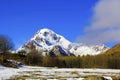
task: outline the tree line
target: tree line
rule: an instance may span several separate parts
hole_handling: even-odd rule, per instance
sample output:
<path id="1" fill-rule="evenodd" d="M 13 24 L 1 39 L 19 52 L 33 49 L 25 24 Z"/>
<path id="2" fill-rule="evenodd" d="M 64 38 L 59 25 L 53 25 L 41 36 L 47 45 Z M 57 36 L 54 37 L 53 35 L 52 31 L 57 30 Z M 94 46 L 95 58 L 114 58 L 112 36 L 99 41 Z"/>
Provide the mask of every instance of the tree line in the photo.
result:
<path id="1" fill-rule="evenodd" d="M 6 57 L 9 59 L 11 59 L 19 61 L 26 65 L 35 66 L 51 67 L 66 68 L 97 68 L 112 69 L 120 69 L 120 52 L 119 54 L 111 55 L 104 55 L 104 54 L 93 56 L 88 55 L 86 56 L 77 56 L 79 57 L 73 56 L 69 56 L 59 57 L 43 56 L 40 54 L 43 52 L 40 53 L 36 51 L 31 51 L 33 52 L 28 53 L 28 55 L 24 56 L 20 56 L 20 54 L 8 54 Z"/>

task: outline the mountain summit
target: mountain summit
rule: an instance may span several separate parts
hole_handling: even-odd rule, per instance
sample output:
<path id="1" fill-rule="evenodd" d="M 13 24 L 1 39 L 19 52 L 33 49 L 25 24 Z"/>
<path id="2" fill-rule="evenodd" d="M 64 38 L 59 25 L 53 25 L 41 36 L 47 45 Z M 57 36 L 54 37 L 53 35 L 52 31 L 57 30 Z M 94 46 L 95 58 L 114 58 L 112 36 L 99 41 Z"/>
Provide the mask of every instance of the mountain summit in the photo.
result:
<path id="1" fill-rule="evenodd" d="M 54 45 L 58 45 L 62 46 L 62 47 L 67 49 L 68 47 L 71 43 L 72 42 L 70 42 L 62 36 L 61 36 L 57 34 L 51 30 L 46 28 L 39 30 L 25 45 L 22 47 L 26 46 L 24 47 L 32 48 L 33 46 L 37 48 L 47 49 L 51 49 Z"/>
<path id="2" fill-rule="evenodd" d="M 93 55 L 98 54 L 108 49 L 105 45 L 95 45 L 91 46 L 85 45 L 81 45 L 77 43 L 74 43 L 74 44 L 69 41 L 62 36 L 49 29 L 45 28 L 40 30 L 36 33 L 35 34 L 35 35 L 29 40 L 20 48 L 18 49 L 21 50 L 23 49 L 29 51 L 32 49 L 35 49 L 39 51 L 41 51 L 42 50 L 48 52 L 46 53 L 50 53 L 52 52 L 56 55 L 59 51 L 59 54 L 63 55 L 61 54 L 69 55 L 73 54 L 77 56 L 80 55 Z"/>

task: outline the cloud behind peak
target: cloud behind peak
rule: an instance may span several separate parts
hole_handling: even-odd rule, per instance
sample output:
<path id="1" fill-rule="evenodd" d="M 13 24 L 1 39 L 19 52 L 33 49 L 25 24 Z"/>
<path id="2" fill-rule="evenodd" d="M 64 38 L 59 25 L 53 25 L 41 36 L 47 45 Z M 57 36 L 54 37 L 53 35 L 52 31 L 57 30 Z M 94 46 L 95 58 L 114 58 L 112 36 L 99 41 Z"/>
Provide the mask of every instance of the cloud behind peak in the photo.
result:
<path id="1" fill-rule="evenodd" d="M 100 1 L 96 3 L 95 7 L 93 9 L 93 15 L 91 20 L 91 24 L 89 26 L 85 27 L 84 31 L 84 35 L 82 35 L 77 38 L 77 42 L 90 43 L 100 43 L 115 42 L 120 42 L 120 0 L 100 0 Z"/>

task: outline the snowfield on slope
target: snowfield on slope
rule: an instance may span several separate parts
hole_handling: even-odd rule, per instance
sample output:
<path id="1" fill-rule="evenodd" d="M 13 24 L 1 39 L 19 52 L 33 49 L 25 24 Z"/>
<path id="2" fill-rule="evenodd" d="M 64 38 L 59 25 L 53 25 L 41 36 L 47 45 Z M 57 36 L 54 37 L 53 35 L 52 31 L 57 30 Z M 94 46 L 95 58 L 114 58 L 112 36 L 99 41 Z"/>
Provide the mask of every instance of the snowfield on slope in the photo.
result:
<path id="1" fill-rule="evenodd" d="M 45 67 L 39 67 L 25 66 L 18 69 L 12 68 L 8 68 L 1 66 L 0 67 L 0 80 L 12 79 L 17 78 L 19 79 L 24 78 L 24 80 L 35 79 L 33 80 L 43 79 L 48 80 L 52 79 L 53 80 L 53 79 L 57 80 L 61 79 L 72 80 L 81 80 L 85 79 L 82 77 L 89 76 L 101 76 L 109 80 L 112 80 L 111 76 L 120 76 L 120 70 L 112 69 L 86 69 L 70 68 L 61 68 Z"/>

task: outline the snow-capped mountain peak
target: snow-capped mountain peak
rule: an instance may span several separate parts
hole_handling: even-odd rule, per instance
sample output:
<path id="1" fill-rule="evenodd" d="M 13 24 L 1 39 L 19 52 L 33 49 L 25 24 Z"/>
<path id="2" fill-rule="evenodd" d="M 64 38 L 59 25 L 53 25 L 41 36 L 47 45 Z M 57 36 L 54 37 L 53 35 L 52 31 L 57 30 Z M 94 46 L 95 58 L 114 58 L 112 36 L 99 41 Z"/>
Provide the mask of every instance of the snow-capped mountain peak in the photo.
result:
<path id="1" fill-rule="evenodd" d="M 36 47 L 36 49 L 42 48 L 43 49 L 50 49 L 55 45 L 59 45 L 63 47 L 64 48 L 68 48 L 71 42 L 70 42 L 62 36 L 57 34 L 51 30 L 46 28 L 39 30 L 25 45 L 26 46 L 30 47 L 28 46 L 30 45 L 31 47 L 31 44 Z"/>
<path id="2" fill-rule="evenodd" d="M 72 45 L 72 48 L 69 50 L 77 56 L 80 55 L 80 56 L 87 55 L 97 55 L 109 49 L 109 48 L 104 45 L 105 44 L 92 45 L 78 44 L 75 43 L 70 45 Z"/>
<path id="3" fill-rule="evenodd" d="M 28 51 L 32 49 L 37 49 L 35 50 L 41 51 L 41 50 L 46 52 L 47 50 L 47 54 L 48 53 L 52 51 L 50 50 L 55 51 L 57 50 L 57 52 L 60 50 L 65 50 L 63 51 L 59 51 L 62 52 L 68 52 L 64 54 L 68 54 L 68 55 L 72 53 L 77 56 L 80 55 L 96 55 L 101 53 L 102 52 L 107 50 L 108 48 L 104 45 L 87 45 L 80 43 L 72 43 L 66 39 L 62 36 L 49 29 L 45 28 L 42 29 L 36 32 L 35 35 L 20 48 L 19 49 L 19 50 L 23 49 L 28 50 Z M 60 48 L 59 49 L 59 50 L 56 49 Z M 55 53 L 54 51 L 53 53 Z M 56 46 L 58 47 L 55 47 Z"/>

